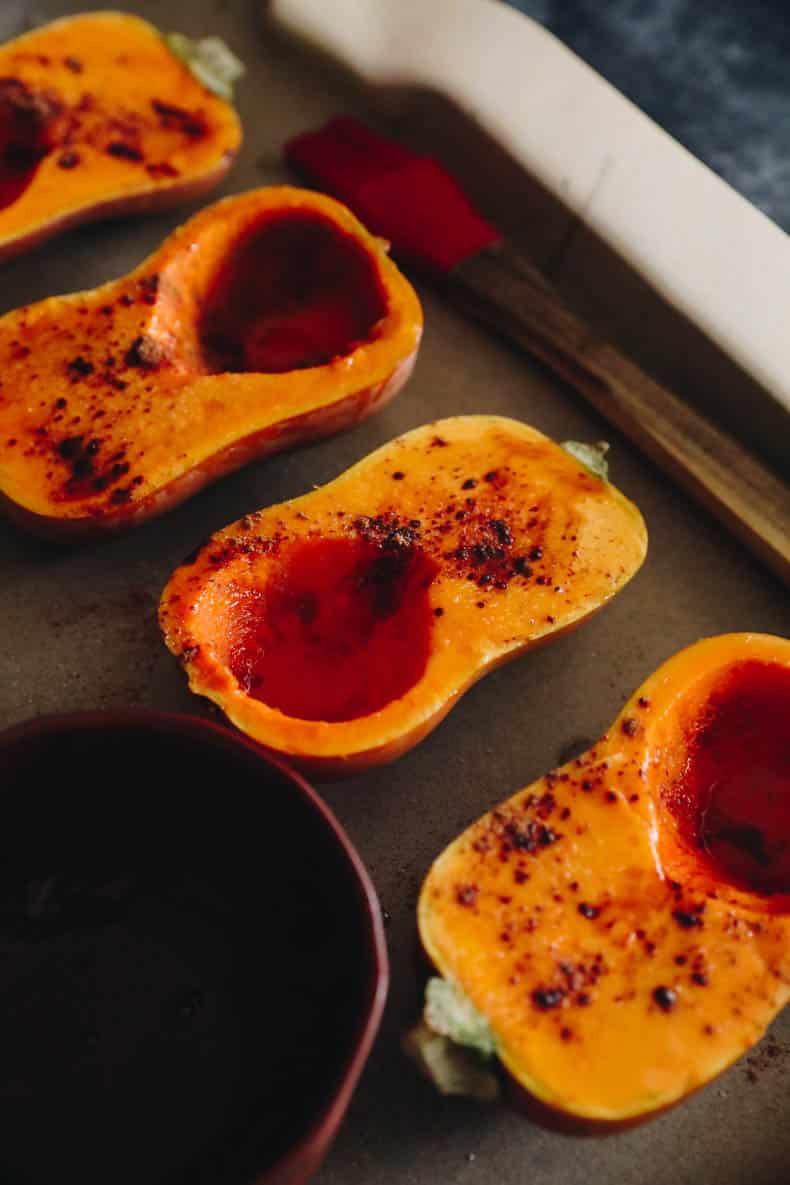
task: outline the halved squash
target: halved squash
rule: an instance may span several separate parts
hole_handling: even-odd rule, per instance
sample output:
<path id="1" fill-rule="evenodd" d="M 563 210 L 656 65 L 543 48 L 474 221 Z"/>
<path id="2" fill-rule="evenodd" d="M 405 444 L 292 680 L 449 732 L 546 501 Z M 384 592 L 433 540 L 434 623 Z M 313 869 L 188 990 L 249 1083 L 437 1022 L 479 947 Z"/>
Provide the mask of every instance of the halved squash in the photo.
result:
<path id="1" fill-rule="evenodd" d="M 232 105 L 206 89 L 168 47 L 154 26 L 134 16 L 118 12 L 102 12 L 62 18 L 0 46 L 0 259 L 7 259 L 76 224 L 104 217 L 164 209 L 197 197 L 222 180 L 242 142 L 240 122 Z"/>
<path id="2" fill-rule="evenodd" d="M 129 275 L 92 291 L 51 298 L 0 318 L 0 500 L 11 517 L 42 535 L 67 539 L 133 525 L 173 506 L 217 477 L 257 457 L 349 427 L 377 410 L 399 390 L 411 371 L 420 340 L 423 316 L 414 290 L 389 259 L 381 241 L 370 235 L 344 206 L 315 192 L 276 186 L 225 199 L 203 210 L 170 236 L 158 250 Z"/>
<path id="3" fill-rule="evenodd" d="M 320 776 L 339 776 L 398 757 L 433 729 L 465 690 L 491 668 L 576 625 L 606 603 L 636 572 L 646 552 L 646 533 L 639 511 L 608 482 L 596 476 L 559 446 L 528 425 L 496 416 L 465 416 L 427 424 L 385 445 L 329 484 L 298 499 L 247 516 L 220 532 L 171 577 L 160 604 L 166 644 L 184 663 L 192 689 L 213 699 L 240 729 Z"/>
<path id="4" fill-rule="evenodd" d="M 538 1103 L 537 1117 L 602 1130 L 647 1118 L 704 1085 L 754 1044 L 790 996 L 790 641 L 765 635 L 732 634 L 699 642 L 670 659 L 636 691 L 610 729 L 588 752 L 501 803 L 452 843 L 434 863 L 421 892 L 418 909 L 420 937 L 432 962 L 488 1022 L 500 1059 L 515 1081 Z"/>

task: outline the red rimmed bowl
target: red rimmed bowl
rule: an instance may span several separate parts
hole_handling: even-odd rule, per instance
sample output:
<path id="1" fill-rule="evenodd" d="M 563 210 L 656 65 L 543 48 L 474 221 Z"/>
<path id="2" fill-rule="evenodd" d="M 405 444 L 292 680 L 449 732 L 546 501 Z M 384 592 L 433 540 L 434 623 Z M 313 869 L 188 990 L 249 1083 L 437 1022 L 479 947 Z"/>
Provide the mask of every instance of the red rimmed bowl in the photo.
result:
<path id="1" fill-rule="evenodd" d="M 387 987 L 386 948 L 376 891 L 346 834 L 309 785 L 286 765 L 226 728 L 186 716 L 138 711 L 43 717 L 0 734 L 0 1098 L 0 1177 L 6 1185 L 53 1185 L 67 1179 L 90 1185 L 302 1185 L 318 1167 L 339 1125 L 380 1023 Z"/>

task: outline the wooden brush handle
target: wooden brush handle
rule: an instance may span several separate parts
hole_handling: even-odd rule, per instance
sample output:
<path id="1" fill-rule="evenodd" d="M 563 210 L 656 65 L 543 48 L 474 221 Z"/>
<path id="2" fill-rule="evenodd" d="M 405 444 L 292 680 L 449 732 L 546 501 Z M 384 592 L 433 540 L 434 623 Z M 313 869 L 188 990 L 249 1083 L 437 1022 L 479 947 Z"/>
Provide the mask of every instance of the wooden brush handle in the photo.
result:
<path id="1" fill-rule="evenodd" d="M 575 389 L 765 562 L 786 584 L 790 584 L 790 487 L 737 442 L 603 341 L 565 306 L 534 265 L 512 245 L 499 243 L 467 259 L 448 275 L 448 293 L 468 312 L 517 343 Z"/>

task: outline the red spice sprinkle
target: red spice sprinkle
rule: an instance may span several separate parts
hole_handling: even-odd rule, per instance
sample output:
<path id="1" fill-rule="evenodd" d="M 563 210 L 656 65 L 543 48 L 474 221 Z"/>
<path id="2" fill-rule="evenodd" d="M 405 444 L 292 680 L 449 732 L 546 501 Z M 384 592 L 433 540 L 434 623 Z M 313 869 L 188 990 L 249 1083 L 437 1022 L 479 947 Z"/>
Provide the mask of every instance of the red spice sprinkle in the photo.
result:
<path id="1" fill-rule="evenodd" d="M 637 735 L 641 728 L 639 721 L 633 717 L 627 717 L 622 721 L 621 728 L 622 732 L 627 736 L 633 736 Z"/>
<path id="2" fill-rule="evenodd" d="M 600 913 L 600 908 L 589 904 L 585 902 L 580 902 L 577 908 L 579 913 L 585 918 L 589 920 L 592 920 L 598 917 Z"/>
<path id="3" fill-rule="evenodd" d="M 146 171 L 153 177 L 175 177 L 179 176 L 179 170 L 168 162 L 163 161 L 161 162 L 152 162 L 146 165 Z"/>
<path id="4" fill-rule="evenodd" d="M 590 780 L 584 779 L 581 784 L 581 789 L 586 792 L 590 792 L 593 788 L 593 784 Z"/>
<path id="5" fill-rule="evenodd" d="M 695 927 L 702 927 L 703 923 L 702 919 L 698 913 L 694 913 L 683 910 L 675 909 L 672 915 L 674 919 L 682 928 L 687 929 Z"/>
<path id="6" fill-rule="evenodd" d="M 575 999 L 577 1005 L 582 1006 L 588 1006 L 591 1002 L 591 998 L 589 994 L 585 992 L 580 992 Z"/>
<path id="7" fill-rule="evenodd" d="M 116 158 L 123 159 L 133 162 L 140 162 L 143 158 L 143 154 L 139 149 L 123 141 L 113 141 L 106 147 L 106 153 Z"/>
<path id="8" fill-rule="evenodd" d="M 477 484 L 476 480 L 472 478 L 467 478 L 462 484 L 462 489 L 470 489 L 475 488 Z"/>
<path id="9" fill-rule="evenodd" d="M 699 986 L 706 986 L 708 983 L 708 976 L 701 972 L 694 972 L 691 977 L 693 983 Z"/>
<path id="10" fill-rule="evenodd" d="M 638 700 L 638 706 L 643 709 L 647 709 L 650 705 L 650 700 L 644 696 L 640 696 Z"/>
<path id="11" fill-rule="evenodd" d="M 88 376 L 93 373 L 94 368 L 92 364 L 80 355 L 68 362 L 66 368 L 70 378 L 74 381 Z"/>
<path id="12" fill-rule="evenodd" d="M 550 989 L 538 988 L 533 991 L 531 996 L 534 1006 L 543 1011 L 550 1010 L 559 1006 L 564 998 L 565 994 L 564 990 L 560 988 L 554 988 Z"/>
<path id="13" fill-rule="evenodd" d="M 155 341 L 146 337 L 138 336 L 132 343 L 125 355 L 124 361 L 126 366 L 144 369 L 155 369 L 163 359 L 162 351 Z"/>
<path id="14" fill-rule="evenodd" d="M 139 283 L 143 294 L 141 298 L 145 304 L 153 305 L 159 288 L 160 279 L 158 273 L 153 273 L 142 278 Z"/>
<path id="15" fill-rule="evenodd" d="M 166 103 L 155 98 L 150 102 L 153 109 L 159 117 L 162 127 L 169 130 L 177 130 L 188 136 L 196 138 L 205 135 L 207 128 L 205 121 L 199 113 L 191 113 L 175 105 Z"/>
<path id="16" fill-rule="evenodd" d="M 400 471 L 395 471 L 392 475 L 392 479 L 398 481 L 403 480 L 405 476 L 404 472 Z"/>
<path id="17" fill-rule="evenodd" d="M 436 607 L 434 610 L 434 616 L 439 617 L 444 616 L 444 609 L 440 607 Z"/>
<path id="18" fill-rule="evenodd" d="M 82 73 L 83 69 L 82 63 L 76 58 L 72 56 L 67 56 L 64 60 L 65 67 L 74 73 Z"/>
<path id="19" fill-rule="evenodd" d="M 456 891 L 456 900 L 458 904 L 467 907 L 473 906 L 476 902 L 478 894 L 478 890 L 476 886 L 471 884 L 457 886 Z"/>
<path id="20" fill-rule="evenodd" d="M 606 798 L 607 802 L 613 803 L 617 801 L 617 796 L 616 792 L 609 790 L 606 794 Z"/>
<path id="21" fill-rule="evenodd" d="M 81 159 L 79 153 L 73 150 L 69 150 L 60 155 L 57 162 L 59 167 L 63 169 L 69 170 L 75 167 L 79 164 Z"/>
<path id="22" fill-rule="evenodd" d="M 654 989 L 652 994 L 654 1000 L 661 1010 L 665 1012 L 671 1011 L 674 1007 L 677 1001 L 677 993 L 671 988 L 661 985 Z"/>
<path id="23" fill-rule="evenodd" d="M 568 1041 L 572 1039 L 573 1033 L 571 1029 L 567 1027 L 563 1027 L 560 1031 L 560 1036 L 563 1041 Z"/>

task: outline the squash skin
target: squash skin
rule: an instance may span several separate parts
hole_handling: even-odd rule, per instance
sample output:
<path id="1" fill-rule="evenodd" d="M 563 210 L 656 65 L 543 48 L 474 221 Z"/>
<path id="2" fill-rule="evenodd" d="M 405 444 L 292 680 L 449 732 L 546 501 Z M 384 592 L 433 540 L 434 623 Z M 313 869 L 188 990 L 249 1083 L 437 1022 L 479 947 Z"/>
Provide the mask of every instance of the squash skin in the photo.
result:
<path id="1" fill-rule="evenodd" d="M 749 663 L 784 672 L 790 690 L 790 641 L 765 635 L 733 634 L 701 641 L 671 658 L 634 693 L 613 725 L 588 752 L 513 796 L 476 822 L 438 857 L 425 880 L 417 907 L 422 948 L 441 974 L 458 982 L 492 1024 L 517 1105 L 540 1123 L 576 1134 L 606 1134 L 654 1117 L 706 1084 L 756 1043 L 790 996 L 790 892 L 758 893 L 716 875 L 680 835 L 668 804 L 670 789 L 692 750 L 689 740 L 710 716 L 713 692 L 731 678 L 734 688 Z M 537 841 L 519 851 L 512 837 L 526 834 Z"/>
<path id="2" fill-rule="evenodd" d="M 141 18 L 119 12 L 99 12 L 62 18 L 0 46 L 0 80 L 16 80 L 55 109 L 50 142 L 27 187 L 15 201 L 0 210 L 0 260 L 9 259 L 78 224 L 105 218 L 164 210 L 202 196 L 224 177 L 238 152 L 242 137 L 241 124 L 232 105 L 208 91 L 169 50 L 156 29 Z"/>
<path id="3" fill-rule="evenodd" d="M 223 199 L 201 211 L 166 239 L 159 249 L 127 276 L 87 292 L 51 298 L 0 317 L 0 504 L 11 519 L 42 537 L 68 542 L 134 526 L 171 508 L 213 480 L 258 457 L 349 428 L 375 412 L 396 394 L 411 373 L 421 336 L 423 315 L 415 292 L 388 257 L 382 242 L 369 234 L 345 207 L 324 195 L 289 187 L 270 187 Z M 236 249 L 243 256 L 247 237 L 289 218 L 314 222 L 367 262 L 385 309 L 365 340 L 350 343 L 345 353 L 321 364 L 274 374 L 256 371 L 216 372 L 208 363 L 201 337 L 201 319 L 216 275 Z"/>
<path id="4" fill-rule="evenodd" d="M 530 426 L 497 416 L 463 416 L 430 423 L 386 444 L 327 485 L 300 498 L 248 516 L 219 532 L 171 576 L 160 603 L 160 622 L 168 648 L 183 662 L 192 690 L 213 700 L 239 729 L 321 779 L 340 778 L 398 758 L 436 727 L 463 692 L 492 668 L 576 626 L 607 602 L 637 571 L 646 553 L 646 530 L 638 510 L 611 485 L 588 472 L 556 444 Z M 399 695 L 366 714 L 335 720 L 294 716 L 250 696 L 231 670 L 232 632 L 245 595 L 276 581 L 283 566 L 266 548 L 273 537 L 290 547 L 312 540 L 354 541 L 366 536 L 370 523 L 385 523 L 385 532 L 406 531 L 406 551 L 438 566 L 425 594 L 429 642 L 424 670 Z M 412 628 L 403 651 L 417 645 Z"/>

